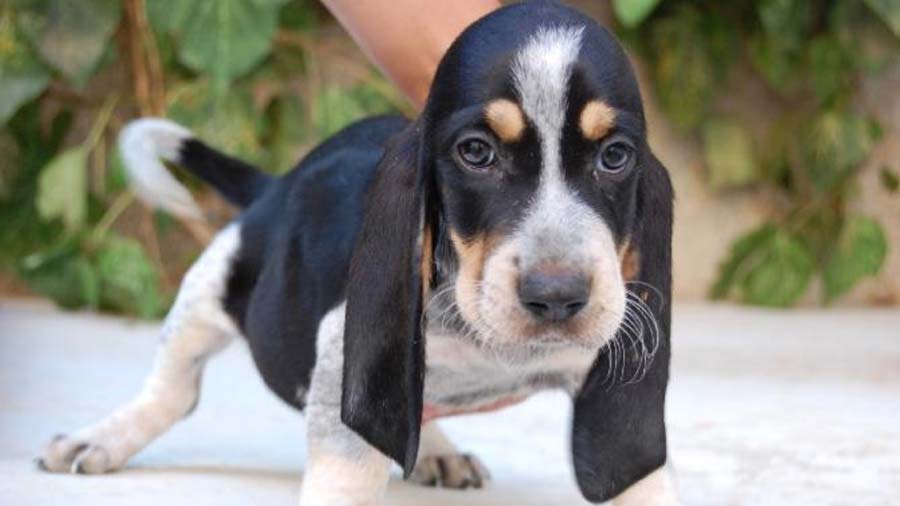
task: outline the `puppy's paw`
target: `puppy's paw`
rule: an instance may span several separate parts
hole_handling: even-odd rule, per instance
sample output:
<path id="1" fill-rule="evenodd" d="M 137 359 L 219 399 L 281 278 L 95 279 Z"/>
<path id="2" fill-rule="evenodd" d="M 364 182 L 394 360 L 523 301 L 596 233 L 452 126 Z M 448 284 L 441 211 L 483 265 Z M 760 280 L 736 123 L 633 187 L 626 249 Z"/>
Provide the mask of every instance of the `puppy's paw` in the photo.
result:
<path id="1" fill-rule="evenodd" d="M 417 463 L 408 480 L 421 485 L 454 489 L 461 489 L 472 488 L 479 489 L 484 487 L 490 478 L 489 474 L 486 468 L 476 456 L 468 454 L 451 454 L 447 455 L 430 455 L 421 457 Z"/>
<path id="2" fill-rule="evenodd" d="M 110 453 L 103 444 L 88 438 L 71 437 L 61 434 L 53 437 L 45 447 L 42 453 L 35 461 L 37 466 L 44 471 L 59 473 L 98 474 L 109 472 L 119 469 L 125 462 L 115 462 Z"/>

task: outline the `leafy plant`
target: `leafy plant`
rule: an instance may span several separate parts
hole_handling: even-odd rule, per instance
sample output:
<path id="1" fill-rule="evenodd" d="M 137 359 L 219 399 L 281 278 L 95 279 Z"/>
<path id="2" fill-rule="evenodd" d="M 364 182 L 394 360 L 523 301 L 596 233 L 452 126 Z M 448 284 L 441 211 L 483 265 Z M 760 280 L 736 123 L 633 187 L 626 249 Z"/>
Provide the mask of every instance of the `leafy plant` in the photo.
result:
<path id="1" fill-rule="evenodd" d="M 185 125 L 211 144 L 276 172 L 287 170 L 303 150 L 360 116 L 408 107 L 359 56 L 337 43 L 323 27 L 333 22 L 317 3 L 305 0 L 11 0 L 0 5 L 0 226 L 0 273 L 16 276 L 34 290 L 69 308 L 85 307 L 153 318 L 164 312 L 176 288 L 167 280 L 176 280 L 204 244 L 207 234 L 202 225 L 173 226 L 171 217 L 141 210 L 125 184 L 121 164 L 114 146 L 114 136 L 125 121 L 138 115 L 168 116 Z M 184 237 L 192 235 L 198 240 L 186 248 Z"/>
<path id="2" fill-rule="evenodd" d="M 900 55 L 900 3 L 888 0 L 745 0 L 721 3 L 711 0 L 617 0 L 613 5 L 624 37 L 646 61 L 662 107 L 674 124 L 687 132 L 696 133 L 703 144 L 708 180 L 713 188 L 723 191 L 762 186 L 777 194 L 784 205 L 775 208 L 770 220 L 740 237 L 722 262 L 710 296 L 716 300 L 734 295 L 750 304 L 779 307 L 790 306 L 806 293 L 817 273 L 822 279 L 822 301 L 830 302 L 847 292 L 863 278 L 879 274 L 888 248 L 882 225 L 873 218 L 853 213 L 847 203 L 852 200 L 858 173 L 882 134 L 875 119 L 857 104 L 858 85 L 865 75 L 878 71 Z M 752 112 L 723 106 L 743 83 L 762 83 L 769 105 L 778 112 L 761 127 L 750 128 Z M 883 167 L 880 181 L 889 190 L 898 186 L 894 169 Z"/>

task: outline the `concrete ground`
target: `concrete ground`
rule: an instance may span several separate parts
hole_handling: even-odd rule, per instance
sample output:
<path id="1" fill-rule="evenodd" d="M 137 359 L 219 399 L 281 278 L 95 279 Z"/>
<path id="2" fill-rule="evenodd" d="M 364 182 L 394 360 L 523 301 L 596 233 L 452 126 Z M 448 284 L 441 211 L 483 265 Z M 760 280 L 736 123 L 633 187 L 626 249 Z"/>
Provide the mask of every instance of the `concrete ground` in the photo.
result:
<path id="1" fill-rule="evenodd" d="M 685 505 L 900 505 L 900 311 L 860 310 L 769 312 L 724 306 L 682 306 L 675 309 L 673 378 L 668 409 L 670 447 Z M 0 504 L 5 505 L 198 505 L 295 504 L 304 464 L 303 418 L 266 392 L 243 346 L 233 346 L 208 366 L 200 405 L 196 413 L 136 456 L 122 473 L 91 477 L 44 474 L 33 468 L 32 458 L 50 436 L 93 421 L 134 394 L 151 362 L 157 326 L 86 314 L 63 313 L 41 304 L 0 301 Z M 419 488 L 394 479 L 390 487 L 387 505 L 484 506 L 583 504 L 572 478 L 567 449 L 569 403 L 563 395 L 547 393 L 501 412 L 450 419 L 443 424 L 460 447 L 478 453 L 494 474 L 486 491 L 453 492 Z"/>

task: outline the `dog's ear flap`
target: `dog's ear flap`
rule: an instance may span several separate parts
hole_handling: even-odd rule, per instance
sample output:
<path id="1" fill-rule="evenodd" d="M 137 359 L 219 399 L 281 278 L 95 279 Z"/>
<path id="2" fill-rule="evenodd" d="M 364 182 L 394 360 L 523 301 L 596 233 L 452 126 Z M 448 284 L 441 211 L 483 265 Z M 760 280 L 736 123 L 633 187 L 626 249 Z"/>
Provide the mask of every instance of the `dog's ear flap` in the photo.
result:
<path id="1" fill-rule="evenodd" d="M 577 480 L 583 495 L 592 502 L 607 501 L 664 464 L 667 457 L 664 409 L 670 354 L 671 246 L 673 192 L 666 170 L 647 148 L 637 191 L 637 222 L 631 240 L 639 252 L 636 296 L 645 301 L 650 313 L 643 313 L 643 318 L 653 317 L 658 328 L 658 336 L 649 335 L 654 322 L 644 321 L 645 335 L 641 336 L 648 350 L 656 349 L 651 362 L 627 363 L 640 358 L 629 350 L 617 353 L 609 347 L 602 350 L 575 400 L 572 436 L 572 451 Z M 627 304 L 640 303 L 635 298 Z M 624 339 L 623 344 L 627 347 L 630 340 Z"/>
<path id="2" fill-rule="evenodd" d="M 421 328 L 423 291 L 430 281 L 431 234 L 425 232 L 432 218 L 427 201 L 431 192 L 430 174 L 425 165 L 420 124 L 413 123 L 391 140 L 380 162 L 369 192 L 361 229 L 351 258 L 347 288 L 341 415 L 342 421 L 370 444 L 399 463 L 407 476 L 412 471 L 417 455 L 422 409 L 425 344 Z"/>

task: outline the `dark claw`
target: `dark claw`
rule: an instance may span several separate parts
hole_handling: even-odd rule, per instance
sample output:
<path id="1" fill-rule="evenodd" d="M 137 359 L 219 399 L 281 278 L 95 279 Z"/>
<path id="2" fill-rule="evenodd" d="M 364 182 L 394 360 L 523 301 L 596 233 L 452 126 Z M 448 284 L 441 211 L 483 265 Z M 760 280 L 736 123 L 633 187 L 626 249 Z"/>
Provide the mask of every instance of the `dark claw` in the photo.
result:
<path id="1" fill-rule="evenodd" d="M 438 477 L 436 477 L 436 481 L 438 481 L 441 485 L 446 484 L 447 478 L 449 473 L 445 462 L 443 458 L 437 458 L 436 461 L 439 470 Z"/>
<path id="2" fill-rule="evenodd" d="M 39 470 L 44 471 L 48 471 L 48 469 L 42 458 L 38 457 L 34 459 L 34 464 Z"/>

